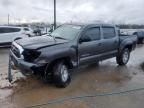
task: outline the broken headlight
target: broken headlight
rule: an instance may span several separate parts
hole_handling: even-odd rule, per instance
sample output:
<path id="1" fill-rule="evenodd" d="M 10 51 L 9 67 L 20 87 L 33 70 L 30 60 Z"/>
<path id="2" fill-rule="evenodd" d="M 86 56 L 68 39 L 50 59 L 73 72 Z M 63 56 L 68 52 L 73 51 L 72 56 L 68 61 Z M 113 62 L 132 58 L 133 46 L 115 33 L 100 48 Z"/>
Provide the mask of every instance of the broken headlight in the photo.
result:
<path id="1" fill-rule="evenodd" d="M 24 60 L 28 62 L 32 62 L 40 56 L 41 52 L 33 50 L 29 50 L 27 49 L 23 51 Z"/>

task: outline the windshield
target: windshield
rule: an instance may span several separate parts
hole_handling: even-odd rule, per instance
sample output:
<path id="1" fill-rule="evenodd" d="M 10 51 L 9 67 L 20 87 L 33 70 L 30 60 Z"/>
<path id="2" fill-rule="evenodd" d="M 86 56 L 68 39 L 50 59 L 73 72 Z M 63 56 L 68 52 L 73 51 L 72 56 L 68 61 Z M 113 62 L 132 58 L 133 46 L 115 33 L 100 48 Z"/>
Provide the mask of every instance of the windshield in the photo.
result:
<path id="1" fill-rule="evenodd" d="M 55 36 L 53 37 L 57 38 L 70 40 L 73 40 L 80 31 L 81 27 L 82 26 L 68 25 L 65 25 L 61 26 L 55 30 L 51 33 L 51 36 Z"/>

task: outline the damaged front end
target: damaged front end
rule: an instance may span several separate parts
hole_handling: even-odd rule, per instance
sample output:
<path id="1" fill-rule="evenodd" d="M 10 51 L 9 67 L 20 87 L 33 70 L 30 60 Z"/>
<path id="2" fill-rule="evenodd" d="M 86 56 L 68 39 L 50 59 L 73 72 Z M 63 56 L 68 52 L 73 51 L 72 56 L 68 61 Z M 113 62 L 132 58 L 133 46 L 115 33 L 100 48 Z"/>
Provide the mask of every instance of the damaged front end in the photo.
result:
<path id="1" fill-rule="evenodd" d="M 38 58 L 40 56 L 41 52 L 39 51 L 33 50 L 25 49 L 22 54 L 24 57 L 24 61 L 30 62 L 34 62 L 34 60 Z"/>
<path id="2" fill-rule="evenodd" d="M 17 70 L 17 69 L 21 71 L 22 74 L 26 76 L 34 74 L 35 71 L 43 71 L 42 69 L 44 68 L 41 68 L 45 66 L 45 64 L 38 64 L 33 61 L 39 57 L 41 53 L 37 51 L 33 50 L 25 49 L 20 46 L 20 45 L 15 42 L 13 42 L 10 50 L 9 61 L 8 76 L 9 81 L 11 82 L 12 80 L 12 70 Z"/>

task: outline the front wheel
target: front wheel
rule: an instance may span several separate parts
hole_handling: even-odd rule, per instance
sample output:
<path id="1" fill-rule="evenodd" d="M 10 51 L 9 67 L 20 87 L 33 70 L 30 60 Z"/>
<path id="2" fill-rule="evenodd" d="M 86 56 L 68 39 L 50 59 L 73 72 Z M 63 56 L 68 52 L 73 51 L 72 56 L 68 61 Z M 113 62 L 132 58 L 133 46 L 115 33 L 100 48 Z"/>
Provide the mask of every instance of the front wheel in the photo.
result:
<path id="1" fill-rule="evenodd" d="M 59 63 L 56 63 L 53 69 L 53 80 L 56 86 L 62 88 L 64 88 L 68 86 L 71 81 L 71 77 L 67 66 L 62 62 L 57 62 Z"/>
<path id="2" fill-rule="evenodd" d="M 130 56 L 130 52 L 128 48 L 127 48 L 123 49 L 123 50 L 116 58 L 118 64 L 121 65 L 126 65 L 128 63 Z"/>

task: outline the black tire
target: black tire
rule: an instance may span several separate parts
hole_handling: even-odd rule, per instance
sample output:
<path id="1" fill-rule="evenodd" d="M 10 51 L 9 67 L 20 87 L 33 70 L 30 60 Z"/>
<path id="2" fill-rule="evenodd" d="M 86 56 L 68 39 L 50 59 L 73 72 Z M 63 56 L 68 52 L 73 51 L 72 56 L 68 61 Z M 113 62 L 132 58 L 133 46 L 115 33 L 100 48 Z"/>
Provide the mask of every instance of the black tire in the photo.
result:
<path id="1" fill-rule="evenodd" d="M 94 63 L 87 66 L 89 67 L 98 67 L 99 66 L 99 62 Z"/>
<path id="2" fill-rule="evenodd" d="M 144 39 L 143 38 L 138 40 L 140 41 L 137 43 L 142 44 L 144 43 Z"/>
<path id="3" fill-rule="evenodd" d="M 128 63 L 130 56 L 130 52 L 128 48 L 124 48 L 120 54 L 116 57 L 117 64 L 122 65 L 126 65 Z"/>
<path id="4" fill-rule="evenodd" d="M 52 74 L 51 70 L 47 71 L 49 70 L 46 70 L 47 72 L 43 74 L 39 75 L 42 77 L 44 83 L 51 83 L 52 81 L 52 76 L 51 72 Z"/>
<path id="5" fill-rule="evenodd" d="M 64 63 L 65 62 L 59 62 L 55 64 L 53 70 L 52 74 L 53 72 L 53 78 L 54 84 L 57 86 L 55 87 L 63 88 L 67 87 L 71 81 L 71 77 L 69 71 L 67 67 Z"/>

